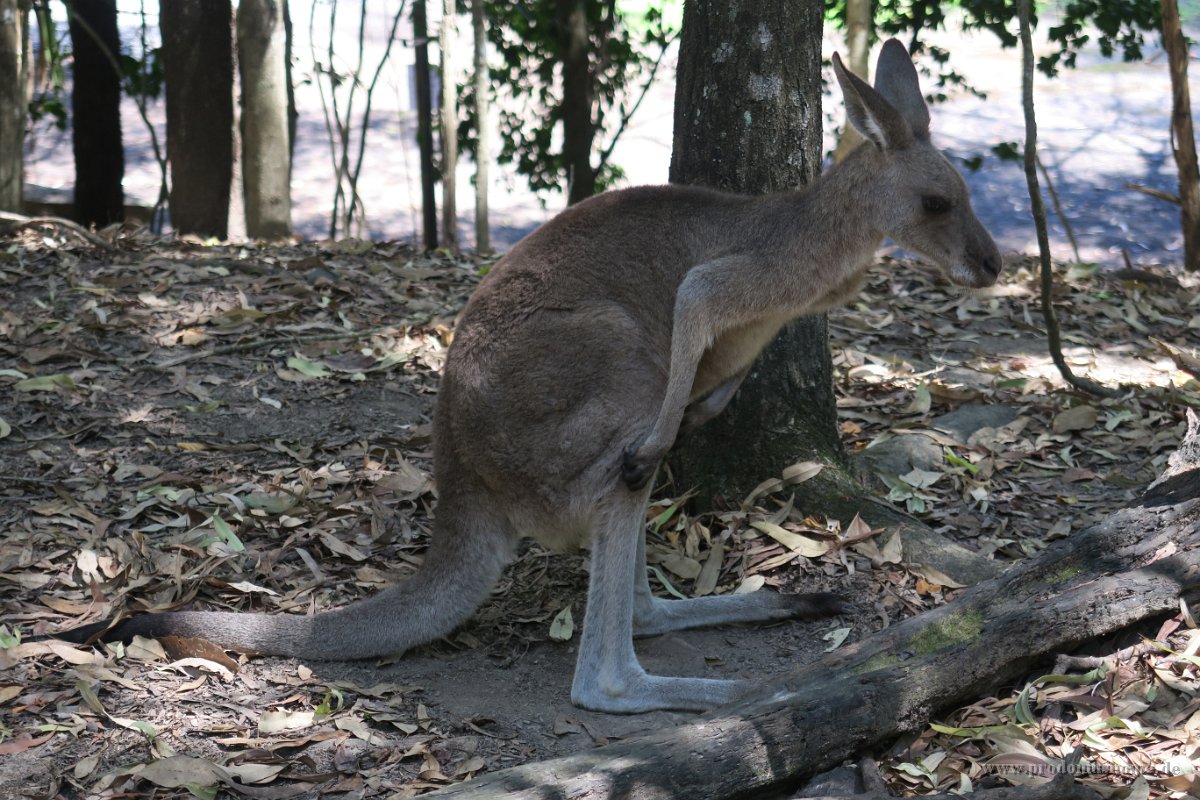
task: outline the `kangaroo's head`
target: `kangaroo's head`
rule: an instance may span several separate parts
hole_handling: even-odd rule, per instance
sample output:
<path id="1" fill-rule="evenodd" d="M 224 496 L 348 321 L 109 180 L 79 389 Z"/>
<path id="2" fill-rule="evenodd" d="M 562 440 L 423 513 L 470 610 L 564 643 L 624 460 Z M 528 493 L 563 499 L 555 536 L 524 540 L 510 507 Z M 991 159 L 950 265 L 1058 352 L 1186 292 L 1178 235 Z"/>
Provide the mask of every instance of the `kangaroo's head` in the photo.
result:
<path id="1" fill-rule="evenodd" d="M 1002 262 L 995 242 L 973 212 L 965 181 L 944 155 L 929 142 L 930 115 L 919 86 L 916 70 L 904 46 L 893 38 L 884 44 L 878 60 L 874 88 L 845 69 L 836 53 L 833 57 L 834 72 L 842 89 L 849 121 L 869 142 L 862 147 L 875 149 L 868 154 L 872 167 L 871 199 L 880 230 L 905 248 L 915 251 L 935 262 L 952 282 L 962 285 L 982 288 L 996 283 Z"/>

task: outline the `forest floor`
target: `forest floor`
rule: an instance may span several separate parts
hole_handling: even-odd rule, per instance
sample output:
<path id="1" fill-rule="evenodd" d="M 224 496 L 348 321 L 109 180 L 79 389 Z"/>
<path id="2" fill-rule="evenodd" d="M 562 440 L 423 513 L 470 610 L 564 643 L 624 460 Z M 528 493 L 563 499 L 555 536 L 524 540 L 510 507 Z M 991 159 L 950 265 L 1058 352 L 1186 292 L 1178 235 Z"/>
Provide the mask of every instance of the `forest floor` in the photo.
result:
<path id="1" fill-rule="evenodd" d="M 342 605 L 409 573 L 420 561 L 437 497 L 431 476 L 430 417 L 454 319 L 487 264 L 355 240 L 289 247 L 205 246 L 171 240 L 121 239 L 108 251 L 44 229 L 0 242 L 0 611 L 0 797 L 406 797 L 481 773 L 581 749 L 690 717 L 668 712 L 621 718 L 580 711 L 568 699 L 586 580 L 586 556 L 526 548 L 474 620 L 447 639 L 388 662 L 334 663 L 234 658 L 194 640 L 87 649 L 27 638 L 132 610 L 189 606 L 296 613 Z M 1200 279 L 1155 273 L 1124 279 L 1083 266 L 1068 267 L 1056 297 L 1071 365 L 1103 383 L 1128 385 L 1118 399 L 1101 401 L 1066 391 L 1046 354 L 1035 279 L 1018 263 L 991 292 L 963 295 L 912 262 L 884 258 L 854 305 L 830 315 L 841 430 L 847 449 L 880 475 L 882 495 L 979 554 L 1005 561 L 1023 558 L 1124 505 L 1152 480 L 1183 435 L 1185 409 L 1200 407 L 1200 380 L 1177 365 L 1156 340 L 1194 357 L 1200 318 Z M 955 596 L 952 580 L 904 564 L 903 543 L 862 523 L 795 506 L 792 486 L 814 470 L 802 465 L 771 476 L 744 504 L 694 517 L 679 508 L 685 487 L 662 487 L 648 518 L 653 581 L 664 594 L 694 595 L 737 590 L 840 591 L 855 611 L 837 620 L 691 632 L 637 642 L 642 663 L 653 672 L 721 677 L 763 678 Z M 1165 649 L 1132 657 L 1117 668 L 983 698 L 894 749 L 884 771 L 896 790 L 924 792 L 991 780 L 999 767 L 1043 767 L 1080 739 L 1101 768 L 1087 780 L 1107 791 L 1137 785 L 1153 796 L 1180 796 L 1199 785 L 1184 769 L 1200 753 L 1200 632 L 1186 615 L 1160 629 Z"/>

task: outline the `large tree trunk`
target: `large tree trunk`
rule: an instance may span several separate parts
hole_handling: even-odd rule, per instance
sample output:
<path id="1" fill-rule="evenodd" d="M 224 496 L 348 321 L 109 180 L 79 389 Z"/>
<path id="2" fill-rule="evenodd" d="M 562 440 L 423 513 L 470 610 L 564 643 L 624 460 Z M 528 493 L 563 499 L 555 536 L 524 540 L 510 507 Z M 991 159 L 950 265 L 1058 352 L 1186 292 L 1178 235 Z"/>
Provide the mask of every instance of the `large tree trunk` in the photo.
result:
<path id="1" fill-rule="evenodd" d="M 435 250 L 438 245 L 438 225 L 435 192 L 436 177 L 433 162 L 432 119 L 432 102 L 429 72 L 426 0 L 413 0 L 412 16 L 415 56 L 415 71 L 418 126 L 418 140 L 422 194 L 423 239 L 425 250 Z"/>
<path id="2" fill-rule="evenodd" d="M 1178 6 L 1176 0 L 1162 0 L 1161 7 L 1164 46 L 1168 53 L 1172 92 L 1172 144 L 1179 175 L 1179 193 L 1181 204 L 1181 220 L 1184 242 L 1184 265 L 1190 271 L 1200 271 L 1200 177 L 1193 127 L 1187 74 L 1188 68 L 1188 45 L 1181 28 Z"/>
<path id="3" fill-rule="evenodd" d="M 162 54 L 165 79 L 168 154 L 171 170 L 170 217 L 177 232 L 225 238 L 228 231 L 230 192 L 233 167 L 233 101 L 232 14 L 230 0 L 173 0 L 160 5 L 160 22 L 163 45 Z"/>
<path id="4" fill-rule="evenodd" d="M 572 204 L 592 196 L 596 189 L 596 175 L 591 163 L 591 154 L 595 131 L 592 119 L 593 89 L 589 63 L 590 42 L 588 28 L 586 0 L 557 0 L 557 20 L 559 43 L 559 56 L 562 72 L 562 99 L 559 110 L 563 126 L 562 156 L 568 184 L 568 203 Z"/>
<path id="5" fill-rule="evenodd" d="M 475 180 L 475 204 L 476 252 L 485 253 L 491 251 L 488 212 L 488 172 L 490 155 L 489 146 L 490 127 L 488 118 L 489 110 L 488 94 L 490 90 L 490 83 L 487 62 L 487 41 L 485 23 L 485 0 L 471 0 L 474 43 L 474 91 L 477 138 L 475 154 L 476 169 Z"/>
<path id="6" fill-rule="evenodd" d="M 27 28 L 27 3 L 17 0 L 0 0 L 0 211 L 22 212 L 23 162 L 23 147 L 27 105 L 25 96 L 28 65 L 25 59 Z"/>
<path id="7" fill-rule="evenodd" d="M 887 743 L 900 734 L 919 731 L 936 712 L 959 705 L 1025 674 L 1040 660 L 1160 614 L 1177 612 L 1181 595 L 1194 601 L 1200 589 L 1200 418 L 1190 411 L 1188 435 L 1164 474 L 1140 500 L 1098 524 L 1051 545 L 1037 557 L 1010 568 L 1004 575 L 968 590 L 952 603 L 912 618 L 842 648 L 779 679 L 765 683 L 745 699 L 694 721 L 575 755 L 505 770 L 429 796 L 501 800 L 519 797 L 542 797 L 711 800 L 745 796 L 788 784 Z"/>
<path id="8" fill-rule="evenodd" d="M 670 180 L 751 194 L 796 188 L 810 182 L 821 170 L 820 53 L 823 11 L 819 3 L 790 3 L 779 0 L 748 0 L 731 7 L 711 0 L 696 0 L 685 5 L 675 103 L 675 128 Z M 765 477 L 795 461 L 815 455 L 826 461 L 841 461 L 825 319 L 822 315 L 794 322 L 768 347 L 723 415 L 697 431 L 670 464 L 682 487 L 698 486 L 708 495 L 699 497 L 701 503 L 721 497 L 736 504 Z"/>
<path id="9" fill-rule="evenodd" d="M 453 66 L 453 47 L 457 33 L 455 0 L 444 0 L 439 42 L 442 66 L 441 73 L 441 117 L 440 121 L 442 150 L 443 226 L 443 245 L 452 250 L 458 249 L 456 188 L 458 147 L 457 76 Z"/>
<path id="10" fill-rule="evenodd" d="M 72 101 L 73 145 L 75 164 L 75 205 L 77 221 L 85 225 L 103 226 L 123 220 L 124 210 L 123 180 L 124 160 L 120 116 L 121 79 L 117 58 L 119 46 L 115 0 L 88 0 L 72 4 L 69 24 L 74 54 Z"/>
<path id="11" fill-rule="evenodd" d="M 290 160 L 287 81 L 285 65 L 284 13 L 281 0 L 240 0 L 237 13 L 238 66 L 240 71 L 242 95 L 242 164 L 246 227 L 247 236 L 258 239 L 277 239 L 291 235 Z"/>

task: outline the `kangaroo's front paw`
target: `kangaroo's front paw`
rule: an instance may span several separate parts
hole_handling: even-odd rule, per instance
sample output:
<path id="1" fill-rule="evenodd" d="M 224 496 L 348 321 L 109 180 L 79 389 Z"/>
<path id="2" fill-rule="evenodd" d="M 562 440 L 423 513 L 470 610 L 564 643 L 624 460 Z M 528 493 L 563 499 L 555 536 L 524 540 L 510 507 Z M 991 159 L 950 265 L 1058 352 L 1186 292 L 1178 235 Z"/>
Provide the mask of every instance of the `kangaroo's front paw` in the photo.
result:
<path id="1" fill-rule="evenodd" d="M 645 452 L 645 448 L 637 449 L 631 447 L 624 451 L 621 468 L 621 477 L 631 491 L 637 491 L 643 488 L 654 473 L 662 454 L 652 454 Z"/>

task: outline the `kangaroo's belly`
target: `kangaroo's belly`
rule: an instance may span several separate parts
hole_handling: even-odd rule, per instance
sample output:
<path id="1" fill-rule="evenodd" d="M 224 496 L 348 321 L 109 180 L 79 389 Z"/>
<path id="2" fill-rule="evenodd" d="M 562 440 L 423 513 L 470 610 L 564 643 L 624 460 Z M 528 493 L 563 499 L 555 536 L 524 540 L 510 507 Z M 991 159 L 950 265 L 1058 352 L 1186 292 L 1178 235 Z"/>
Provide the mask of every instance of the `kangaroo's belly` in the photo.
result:
<path id="1" fill-rule="evenodd" d="M 773 317 L 736 327 L 719 336 L 701 359 L 692 387 L 691 399 L 695 400 L 705 395 L 717 386 L 748 368 L 764 347 L 772 341 L 787 320 L 781 317 Z"/>

